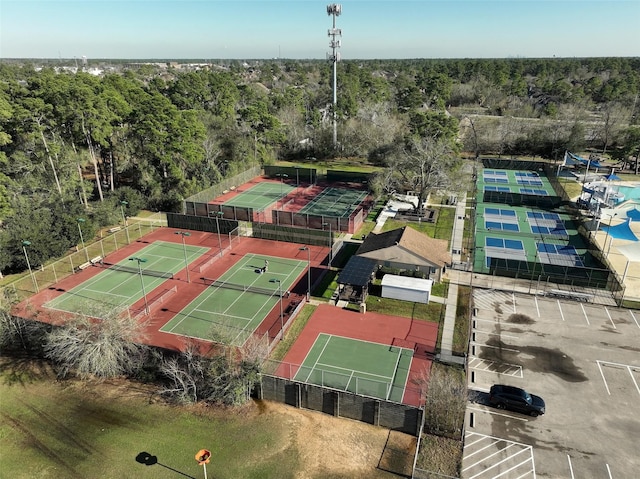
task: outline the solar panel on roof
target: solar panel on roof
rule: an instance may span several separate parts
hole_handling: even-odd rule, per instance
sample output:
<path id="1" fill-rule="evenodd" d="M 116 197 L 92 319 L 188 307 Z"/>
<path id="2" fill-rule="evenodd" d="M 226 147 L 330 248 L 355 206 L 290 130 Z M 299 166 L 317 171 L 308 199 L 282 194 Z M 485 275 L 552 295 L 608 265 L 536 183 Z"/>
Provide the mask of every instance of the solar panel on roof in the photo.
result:
<path id="1" fill-rule="evenodd" d="M 523 243 L 519 240 L 504 240 L 504 244 L 505 248 L 509 249 L 524 250 Z"/>

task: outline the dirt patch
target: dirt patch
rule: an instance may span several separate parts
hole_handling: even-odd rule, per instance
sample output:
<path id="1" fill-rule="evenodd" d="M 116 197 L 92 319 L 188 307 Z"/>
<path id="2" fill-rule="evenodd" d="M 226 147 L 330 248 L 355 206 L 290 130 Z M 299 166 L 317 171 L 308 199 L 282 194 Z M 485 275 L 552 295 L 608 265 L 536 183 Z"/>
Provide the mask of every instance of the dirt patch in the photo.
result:
<path id="1" fill-rule="evenodd" d="M 292 422 L 292 437 L 300 456 L 301 469 L 296 476 L 301 479 L 309 479 L 333 477 L 338 478 L 387 478 L 398 477 L 377 468 L 388 440 L 389 431 L 360 422 L 337 418 L 316 412 L 298 409 L 280 403 L 264 402 L 263 414 L 276 414 Z M 408 465 L 409 473 L 414 456 L 410 456 Z M 397 432 L 399 436 L 411 437 Z"/>

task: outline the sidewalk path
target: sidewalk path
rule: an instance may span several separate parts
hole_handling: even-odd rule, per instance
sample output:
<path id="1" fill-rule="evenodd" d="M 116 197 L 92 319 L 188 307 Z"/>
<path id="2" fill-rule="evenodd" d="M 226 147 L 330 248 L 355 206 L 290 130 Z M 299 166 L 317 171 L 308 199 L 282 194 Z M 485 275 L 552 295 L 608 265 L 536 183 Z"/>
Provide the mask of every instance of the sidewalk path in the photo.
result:
<path id="1" fill-rule="evenodd" d="M 458 358 L 454 358 L 452 351 L 456 316 L 458 289 L 460 271 L 456 270 L 449 270 L 449 276 L 450 280 L 446 303 L 445 316 L 441 344 L 440 359 L 445 362 L 459 362 Z M 466 211 L 466 193 L 458 199 L 456 206 L 456 210 L 450 249 L 451 247 L 452 262 L 461 262 L 461 255 L 463 238 L 464 222 Z"/>

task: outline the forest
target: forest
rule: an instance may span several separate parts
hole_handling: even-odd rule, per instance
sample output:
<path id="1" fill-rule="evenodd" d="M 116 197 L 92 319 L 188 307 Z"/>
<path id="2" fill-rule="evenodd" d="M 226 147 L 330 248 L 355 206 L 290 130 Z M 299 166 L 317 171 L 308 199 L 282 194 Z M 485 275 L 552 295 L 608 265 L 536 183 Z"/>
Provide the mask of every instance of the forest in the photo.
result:
<path id="1" fill-rule="evenodd" d="M 582 59 L 486 59 L 345 61 L 338 64 L 337 145 L 333 145 L 332 65 L 323 61 L 282 60 L 222 61 L 206 63 L 95 61 L 79 67 L 56 61 L 0 61 L 0 272 L 9 274 L 26 270 L 24 243 L 28 239 L 32 266 L 37 266 L 79 244 L 80 222 L 86 239 L 92 237 L 99 228 L 117 223 L 123 215 L 134 216 L 139 210 L 180 211 L 183 199 L 251 166 L 273 164 L 284 159 L 309 166 L 328 158 L 346 158 L 400 173 L 415 166 L 448 164 L 441 157 L 524 156 L 560 160 L 565 150 L 596 153 L 637 174 L 640 145 L 640 58 L 586 58 Z"/>

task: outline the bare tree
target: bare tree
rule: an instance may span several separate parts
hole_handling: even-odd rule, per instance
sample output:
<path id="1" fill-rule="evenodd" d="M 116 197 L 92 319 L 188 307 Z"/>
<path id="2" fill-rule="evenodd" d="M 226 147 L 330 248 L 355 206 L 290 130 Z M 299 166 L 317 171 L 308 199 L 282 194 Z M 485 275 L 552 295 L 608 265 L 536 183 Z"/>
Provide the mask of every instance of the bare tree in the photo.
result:
<path id="1" fill-rule="evenodd" d="M 461 433 L 468 399 L 468 394 L 464 378 L 464 372 L 455 368 L 435 365 L 432 369 L 429 380 L 425 408 L 425 427 L 426 431 L 433 434 L 458 437 Z"/>
<path id="2" fill-rule="evenodd" d="M 77 318 L 67 322 L 62 326 L 53 329 L 46 339 L 45 354 L 57 366 L 59 376 L 64 377 L 74 373 L 82 378 L 95 377 L 106 378 L 118 376 L 136 371 L 142 364 L 147 347 L 140 343 L 144 338 L 144 324 L 129 315 L 122 309 L 108 309 L 103 307 L 98 312 L 87 307 L 87 312 L 80 314 Z"/>
<path id="3" fill-rule="evenodd" d="M 41 353 L 42 340 L 45 335 L 48 328 L 46 324 L 33 320 L 20 318 L 12 315 L 8 309 L 3 306 L 0 309 L 0 350 L 6 353 L 12 350 L 19 350 L 24 353 L 39 354 Z"/>
<path id="4" fill-rule="evenodd" d="M 417 211 L 422 211 L 424 203 L 432 190 L 459 190 L 457 174 L 461 171 L 462 162 L 455 153 L 450 142 L 445 139 L 419 138 L 412 138 L 407 146 L 388 160 L 388 168 L 392 171 L 384 176 L 392 183 L 384 189 L 400 191 L 413 191 L 417 193 L 418 201 L 415 207 Z"/>
<path id="5" fill-rule="evenodd" d="M 183 403 L 203 401 L 234 406 L 244 404 L 250 399 L 251 393 L 259 379 L 261 365 L 268 354 L 268 345 L 266 336 L 262 338 L 252 335 L 239 347 L 232 346 L 229 337 L 235 337 L 235 333 L 225 324 L 223 316 L 219 314 L 210 331 L 210 336 L 214 342 L 208 352 L 194 344 L 189 345 L 183 352 L 163 359 L 160 368 L 160 373 L 165 379 L 165 384 L 159 394 L 172 401 Z"/>

